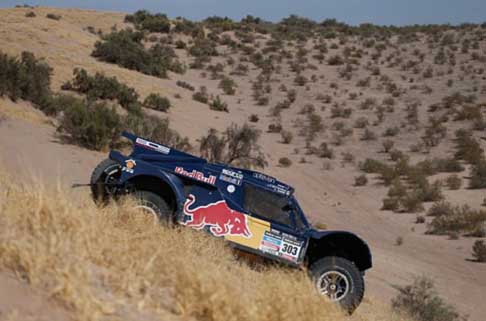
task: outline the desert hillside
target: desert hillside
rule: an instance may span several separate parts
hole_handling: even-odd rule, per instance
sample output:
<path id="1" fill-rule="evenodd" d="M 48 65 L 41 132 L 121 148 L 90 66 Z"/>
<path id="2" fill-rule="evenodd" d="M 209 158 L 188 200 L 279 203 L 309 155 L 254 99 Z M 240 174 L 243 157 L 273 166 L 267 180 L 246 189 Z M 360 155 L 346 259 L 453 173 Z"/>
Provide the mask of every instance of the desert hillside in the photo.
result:
<path id="1" fill-rule="evenodd" d="M 238 22 L 214 17 L 198 24 L 182 19 L 167 20 L 167 24 L 148 23 L 149 17 L 85 10 L 35 7 L 0 9 L 0 54 L 18 58 L 25 50 L 48 64 L 52 70 L 50 85 L 54 103 L 19 96 L 15 100 L 7 89 L 0 88 L 0 156 L 5 171 L 22 181 L 40 177 L 48 186 L 58 184 L 66 190 L 73 183 L 86 183 L 94 166 L 105 157 L 109 146 L 118 143 L 110 135 L 128 127 L 167 140 L 160 142 L 182 147 L 196 154 L 204 153 L 200 143 L 212 127 L 221 136 L 231 124 L 246 125 L 259 134 L 257 141 L 267 165 L 263 170 L 295 187 L 300 204 L 311 220 L 332 229 L 351 230 L 369 241 L 374 257 L 374 266 L 366 276 L 367 285 L 366 302 L 354 318 L 380 320 L 372 315 L 397 295 L 397 287 L 410 284 L 416 276 L 426 276 L 433 280 L 440 295 L 472 321 L 483 321 L 485 312 L 482 295 L 486 289 L 486 264 L 477 262 L 472 254 L 473 244 L 485 238 L 486 167 L 484 158 L 486 119 L 486 25 L 387 27 L 364 25 L 356 28 L 329 19 L 320 23 L 292 16 L 277 24 L 250 17 Z M 65 102 L 59 95 L 72 95 L 84 105 L 93 100 L 120 116 L 119 122 L 103 141 L 86 140 L 69 119 L 73 111 L 56 101 Z M 103 89 L 89 91 L 84 85 L 102 78 L 125 93 L 131 93 L 132 104 L 125 104 L 120 96 L 102 96 Z M 176 315 L 204 319 L 202 306 L 184 306 L 182 311 L 162 311 Z M 162 134 L 148 125 L 166 117 L 169 121 Z M 88 190 L 72 191 L 73 203 L 87 199 Z M 131 115 L 145 115 L 141 124 L 133 125 Z M 81 307 L 76 297 L 62 296 L 70 298 L 64 304 Z M 125 51 L 117 57 L 116 40 L 124 44 Z M 151 293 L 146 301 L 154 310 L 153 298 Z M 105 79 L 116 77 L 118 85 Z M 149 98 L 157 95 L 155 107 Z"/>

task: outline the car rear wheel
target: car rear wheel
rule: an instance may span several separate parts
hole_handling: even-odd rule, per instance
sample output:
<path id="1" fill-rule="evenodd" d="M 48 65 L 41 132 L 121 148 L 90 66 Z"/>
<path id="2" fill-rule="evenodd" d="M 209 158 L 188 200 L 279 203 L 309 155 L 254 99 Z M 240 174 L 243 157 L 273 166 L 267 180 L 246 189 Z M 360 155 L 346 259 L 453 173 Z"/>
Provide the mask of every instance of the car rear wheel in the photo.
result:
<path id="1" fill-rule="evenodd" d="M 352 262 L 342 257 L 332 257 L 326 257 L 319 260 L 312 264 L 310 268 L 310 272 L 315 286 L 319 294 L 327 297 L 330 301 L 338 304 L 351 315 L 361 302 L 364 294 L 364 281 L 360 272 Z"/>
<path id="2" fill-rule="evenodd" d="M 155 193 L 148 191 L 139 190 L 134 193 L 136 203 L 135 208 L 142 211 L 147 214 L 151 215 L 159 219 L 162 224 L 168 224 L 172 222 L 173 212 L 168 204 L 162 197 Z"/>
<path id="3" fill-rule="evenodd" d="M 92 197 L 95 202 L 100 205 L 106 205 L 110 199 L 114 194 L 116 188 L 116 184 L 121 175 L 121 171 L 122 167 L 119 163 L 113 160 L 109 159 L 104 159 L 93 171 L 90 180 Z"/>

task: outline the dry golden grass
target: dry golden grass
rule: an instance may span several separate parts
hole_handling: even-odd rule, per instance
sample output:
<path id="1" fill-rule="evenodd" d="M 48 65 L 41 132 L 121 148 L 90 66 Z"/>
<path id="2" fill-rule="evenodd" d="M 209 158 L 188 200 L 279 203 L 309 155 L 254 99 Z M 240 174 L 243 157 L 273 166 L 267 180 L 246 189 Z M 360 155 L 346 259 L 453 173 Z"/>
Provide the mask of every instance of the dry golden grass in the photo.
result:
<path id="1" fill-rule="evenodd" d="M 73 202 L 61 188 L 48 189 L 40 184 L 13 185 L 6 176 L 0 176 L 0 268 L 12 271 L 35 287 L 45 290 L 53 297 L 67 306 L 79 320 L 115 320 L 142 319 L 148 315 L 163 319 L 230 320 L 341 320 L 345 317 L 334 306 L 327 303 L 314 292 L 305 272 L 271 268 L 258 272 L 238 261 L 224 243 L 192 230 L 163 228 L 151 217 L 137 213 L 129 203 L 100 210 L 88 200 Z M 384 318 L 366 317 L 366 320 L 391 320 L 397 317 Z"/>

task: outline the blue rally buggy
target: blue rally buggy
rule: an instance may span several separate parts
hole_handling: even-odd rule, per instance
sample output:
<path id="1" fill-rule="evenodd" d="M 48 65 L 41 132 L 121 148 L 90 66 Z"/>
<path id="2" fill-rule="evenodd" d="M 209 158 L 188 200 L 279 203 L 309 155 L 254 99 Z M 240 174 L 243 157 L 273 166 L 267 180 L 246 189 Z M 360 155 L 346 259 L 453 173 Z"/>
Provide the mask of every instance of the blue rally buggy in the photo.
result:
<path id="1" fill-rule="evenodd" d="M 117 151 L 111 151 L 109 158 L 101 162 L 93 171 L 90 184 L 93 198 L 99 204 L 105 204 L 111 199 L 116 199 L 129 194 L 134 195 L 139 207 L 159 217 L 162 222 L 178 224 L 206 231 L 214 236 L 224 238 L 232 246 L 239 250 L 268 260 L 275 261 L 294 267 L 306 268 L 319 293 L 338 303 L 351 314 L 360 303 L 364 294 L 364 272 L 372 266 L 371 254 L 366 242 L 350 232 L 317 230 L 310 225 L 293 194 L 293 188 L 274 178 L 258 172 L 235 168 L 221 164 L 212 164 L 203 159 L 136 136 L 129 133 L 122 134 L 134 143 L 133 151 L 127 156 Z"/>

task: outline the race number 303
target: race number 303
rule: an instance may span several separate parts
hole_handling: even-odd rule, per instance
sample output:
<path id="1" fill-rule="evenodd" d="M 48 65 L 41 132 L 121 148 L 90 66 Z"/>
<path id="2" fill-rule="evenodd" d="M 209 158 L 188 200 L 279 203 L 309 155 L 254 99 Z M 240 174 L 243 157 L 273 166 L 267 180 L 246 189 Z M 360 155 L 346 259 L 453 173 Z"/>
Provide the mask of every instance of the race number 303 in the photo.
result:
<path id="1" fill-rule="evenodd" d="M 298 258 L 301 246 L 300 248 L 300 246 L 293 243 L 290 243 L 285 240 L 283 240 L 279 251 L 282 255 L 287 256 L 289 256 L 293 258 Z"/>

